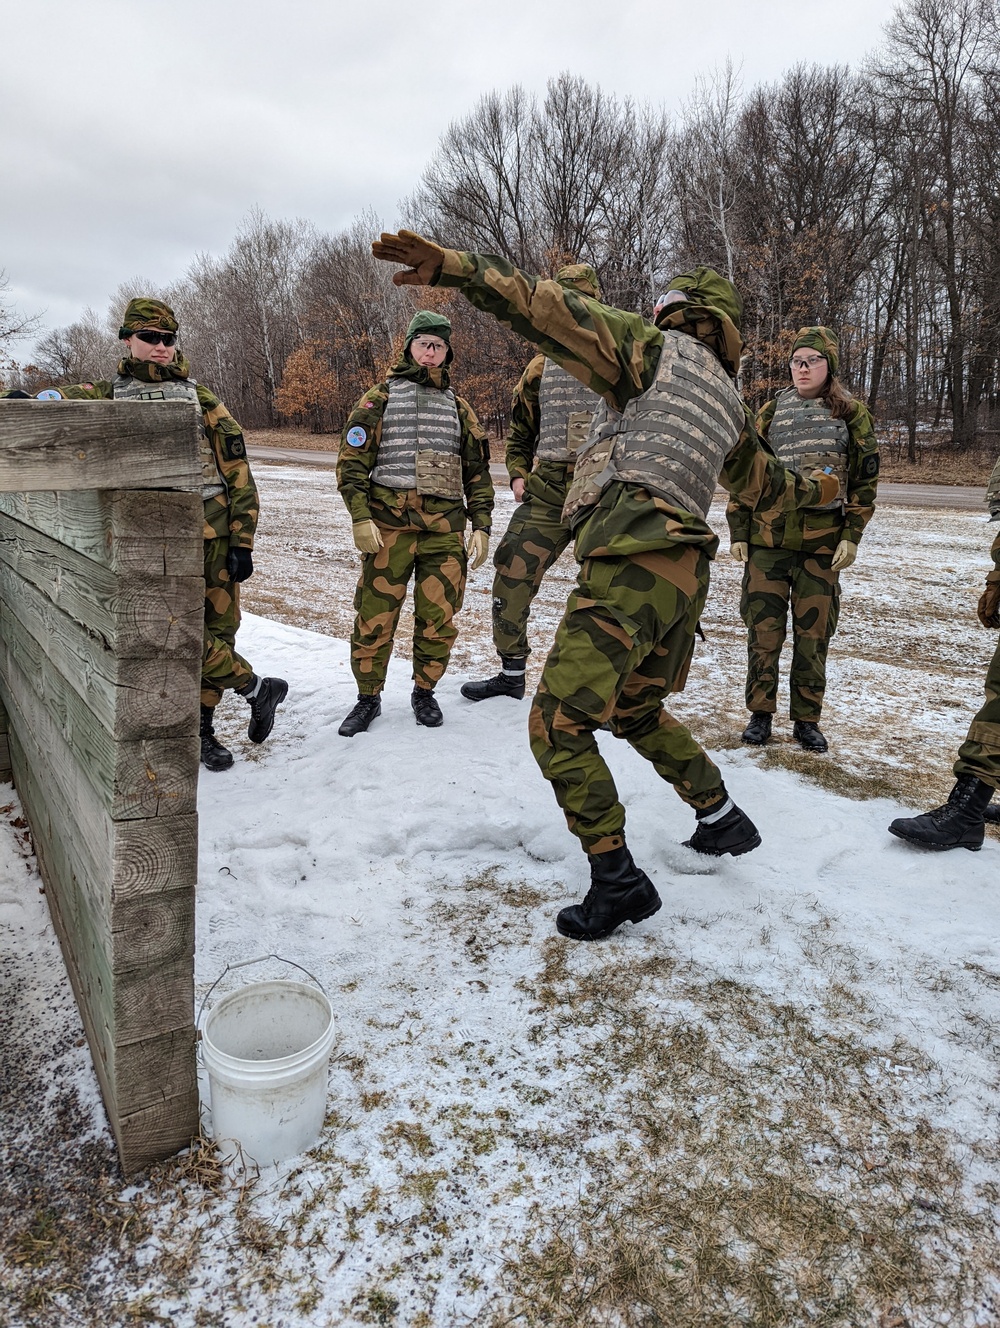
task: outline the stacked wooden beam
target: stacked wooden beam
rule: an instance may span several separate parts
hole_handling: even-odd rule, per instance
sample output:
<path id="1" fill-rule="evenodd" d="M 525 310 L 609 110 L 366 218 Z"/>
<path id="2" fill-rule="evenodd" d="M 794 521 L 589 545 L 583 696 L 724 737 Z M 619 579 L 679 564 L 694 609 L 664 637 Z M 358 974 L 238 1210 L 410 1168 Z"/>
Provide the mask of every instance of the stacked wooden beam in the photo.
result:
<path id="1" fill-rule="evenodd" d="M 31 828 L 52 914 L 84 1021 L 124 1169 L 130 1171 L 185 1145 L 197 1127 L 193 1013 L 194 891 L 197 873 L 198 692 L 203 639 L 203 556 L 197 409 L 184 403 L 46 402 L 0 403 L 0 687 L 14 780 Z"/>

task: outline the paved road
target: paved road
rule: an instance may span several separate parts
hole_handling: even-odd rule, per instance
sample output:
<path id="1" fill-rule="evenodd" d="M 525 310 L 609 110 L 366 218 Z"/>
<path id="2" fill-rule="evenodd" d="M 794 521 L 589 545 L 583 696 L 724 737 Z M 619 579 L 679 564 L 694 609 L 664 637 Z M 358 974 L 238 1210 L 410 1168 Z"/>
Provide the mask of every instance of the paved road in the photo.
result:
<path id="1" fill-rule="evenodd" d="M 954 486 L 890 483 L 884 482 L 879 485 L 879 503 L 895 506 L 945 508 L 986 512 L 984 498 L 985 486 Z M 248 451 L 249 457 L 268 462 L 305 465 L 332 468 L 336 461 L 336 452 L 328 451 L 260 447 L 250 444 Z M 491 468 L 495 482 L 506 483 L 506 472 L 502 465 L 494 464 Z"/>

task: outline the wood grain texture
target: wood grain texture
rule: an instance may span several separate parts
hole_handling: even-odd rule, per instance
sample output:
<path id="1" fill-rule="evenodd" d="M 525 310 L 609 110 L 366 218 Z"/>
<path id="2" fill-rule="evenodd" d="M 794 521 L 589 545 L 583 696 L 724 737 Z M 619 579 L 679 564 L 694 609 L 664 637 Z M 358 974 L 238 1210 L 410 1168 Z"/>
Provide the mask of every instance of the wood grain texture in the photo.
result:
<path id="1" fill-rule="evenodd" d="M 154 576 L 121 576 L 9 516 L 0 514 L 0 560 L 69 616 L 99 637 L 105 647 L 121 658 L 200 657 L 204 640 L 204 578 L 200 577 Z"/>
<path id="2" fill-rule="evenodd" d="M 64 401 L 6 400 L 0 406 L 0 490 L 14 492 L 57 490 L 175 489 L 199 493 L 202 479 L 199 452 L 200 408 L 184 402 Z"/>
<path id="3" fill-rule="evenodd" d="M 203 503 L 199 495 L 167 491 L 40 491 L 25 493 L 0 493 L 0 512 L 119 574 L 203 576 Z"/>
<path id="4" fill-rule="evenodd" d="M 98 637 L 52 603 L 42 592 L 11 570 L 0 559 L 0 638 L 12 629 L 3 625 L 6 617 L 16 618 L 19 631 L 34 638 L 50 661 L 115 739 L 123 741 L 188 736 L 197 733 L 201 656 L 121 659 Z"/>

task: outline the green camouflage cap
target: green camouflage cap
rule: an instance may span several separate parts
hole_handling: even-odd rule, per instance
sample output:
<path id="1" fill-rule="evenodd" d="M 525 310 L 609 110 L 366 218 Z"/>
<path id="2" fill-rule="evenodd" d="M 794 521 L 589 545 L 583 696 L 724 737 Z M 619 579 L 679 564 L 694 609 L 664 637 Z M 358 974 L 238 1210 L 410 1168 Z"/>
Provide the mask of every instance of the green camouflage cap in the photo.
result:
<path id="1" fill-rule="evenodd" d="M 438 336 L 450 346 L 452 327 L 451 321 L 445 316 L 433 310 L 421 310 L 416 313 L 410 321 L 406 331 L 405 342 L 405 347 L 408 348 L 413 339 L 421 333 L 425 333 Z"/>
<path id="2" fill-rule="evenodd" d="M 734 378 L 739 372 L 743 343 L 740 333 L 743 302 L 734 285 L 710 267 L 699 266 L 692 270 L 679 274 L 670 281 L 666 292 L 677 291 L 686 297 L 682 302 L 668 301 L 661 295 L 654 318 L 658 328 L 672 328 L 685 323 L 693 326 L 697 337 L 712 348 Z"/>
<path id="3" fill-rule="evenodd" d="M 554 279 L 562 286 L 569 289 L 575 289 L 587 296 L 600 299 L 600 292 L 596 270 L 589 264 L 578 263 L 564 266 L 557 271 Z"/>
<path id="4" fill-rule="evenodd" d="M 120 339 L 126 339 L 138 330 L 153 329 L 174 333 L 178 331 L 179 325 L 172 310 L 164 302 L 151 298 L 133 298 L 127 306 L 118 335 Z"/>
<path id="5" fill-rule="evenodd" d="M 667 291 L 682 291 L 691 303 L 713 310 L 729 319 L 739 332 L 743 309 L 743 301 L 734 285 L 710 267 L 699 266 L 692 270 L 679 274 L 670 281 Z"/>
<path id="6" fill-rule="evenodd" d="M 810 348 L 816 350 L 827 359 L 831 375 L 836 375 L 839 365 L 839 342 L 835 333 L 827 327 L 816 325 L 800 328 L 792 345 L 789 358 L 799 348 Z"/>

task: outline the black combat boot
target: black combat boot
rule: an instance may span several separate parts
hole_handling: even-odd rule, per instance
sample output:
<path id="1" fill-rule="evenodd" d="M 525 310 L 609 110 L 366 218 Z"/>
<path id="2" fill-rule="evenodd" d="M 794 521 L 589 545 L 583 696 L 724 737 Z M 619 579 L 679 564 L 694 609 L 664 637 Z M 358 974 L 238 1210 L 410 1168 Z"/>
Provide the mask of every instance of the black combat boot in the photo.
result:
<path id="1" fill-rule="evenodd" d="M 357 703 L 341 724 L 338 730 L 339 736 L 352 737 L 367 730 L 374 719 L 381 714 L 380 694 L 359 694 Z"/>
<path id="2" fill-rule="evenodd" d="M 824 753 L 828 751 L 828 742 L 820 730 L 817 723 L 813 721 L 797 720 L 793 726 L 793 737 L 805 751 L 817 753 Z"/>
<path id="3" fill-rule="evenodd" d="M 993 802 L 984 810 L 984 821 L 988 823 L 1000 824 L 1000 802 Z"/>
<path id="4" fill-rule="evenodd" d="M 686 846 L 704 854 L 715 856 L 726 854 L 739 856 L 760 846 L 761 837 L 752 821 L 732 800 L 723 789 L 723 798 L 710 806 L 696 811 L 697 825 L 692 838 L 684 842 Z"/>
<path id="5" fill-rule="evenodd" d="M 440 727 L 443 722 L 443 717 L 440 707 L 433 694 L 433 690 L 414 686 L 411 695 L 411 706 L 414 712 L 417 724 L 427 727 Z"/>
<path id="6" fill-rule="evenodd" d="M 888 826 L 890 833 L 920 847 L 938 851 L 961 847 L 974 851 L 981 849 L 985 835 L 985 813 L 995 789 L 971 774 L 958 777 L 945 805 L 913 818 L 897 818 Z"/>
<path id="7" fill-rule="evenodd" d="M 771 737 L 772 725 L 772 714 L 768 712 L 753 711 L 749 722 L 741 735 L 741 742 L 750 745 L 766 745 Z"/>
<path id="8" fill-rule="evenodd" d="M 285 699 L 288 689 L 287 681 L 278 678 L 268 677 L 260 678 L 254 674 L 248 684 L 243 688 L 237 689 L 238 694 L 248 701 L 251 709 L 251 716 L 248 727 L 248 739 L 256 744 L 263 743 L 272 730 L 277 706 Z"/>
<path id="9" fill-rule="evenodd" d="M 460 690 L 463 696 L 473 701 L 479 701 L 499 696 L 505 696 L 523 700 L 525 693 L 526 658 L 501 657 L 501 671 L 493 677 L 483 681 L 463 684 Z"/>
<path id="10" fill-rule="evenodd" d="M 645 873 L 635 866 L 629 850 L 624 846 L 606 853 L 590 855 L 591 886 L 583 902 L 564 908 L 557 914 L 556 927 L 560 934 L 577 940 L 598 940 L 610 935 L 624 921 L 639 922 L 655 913 L 661 906 L 661 901 L 654 886 Z"/>
<path id="11" fill-rule="evenodd" d="M 222 771 L 232 767 L 234 760 L 232 753 L 216 737 L 214 731 L 214 708 L 202 705 L 200 717 L 200 761 L 207 769 L 213 771 Z"/>

